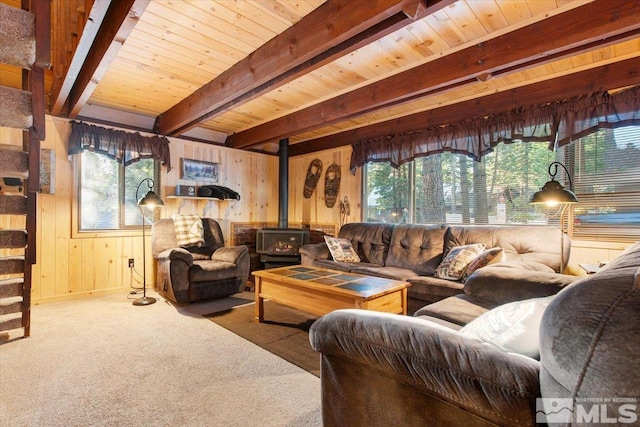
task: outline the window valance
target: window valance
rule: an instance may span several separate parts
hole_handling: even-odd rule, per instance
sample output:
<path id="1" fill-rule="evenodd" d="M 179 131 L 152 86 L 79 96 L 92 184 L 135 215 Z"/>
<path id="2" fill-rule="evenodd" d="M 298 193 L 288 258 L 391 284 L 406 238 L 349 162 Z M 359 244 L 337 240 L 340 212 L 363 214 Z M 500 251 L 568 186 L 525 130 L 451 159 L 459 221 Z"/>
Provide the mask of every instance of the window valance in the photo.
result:
<path id="1" fill-rule="evenodd" d="M 556 102 L 519 108 L 504 113 L 475 118 L 441 126 L 365 139 L 352 144 L 352 152 L 350 168 L 352 172 L 369 162 L 387 162 L 397 167 L 416 158 L 447 151 L 465 154 L 478 161 L 499 143 L 550 141 L 550 149 L 565 145 L 575 139 L 591 133 L 599 128 L 640 124 L 640 86 L 612 95 L 603 92 Z"/>
<path id="2" fill-rule="evenodd" d="M 139 160 L 151 158 L 157 160 L 167 167 L 167 171 L 171 170 L 169 143 L 167 138 L 160 136 L 145 137 L 140 134 L 105 128 L 80 122 L 71 122 L 72 129 L 69 141 L 68 155 L 77 154 L 84 150 L 88 150 L 105 155 L 122 163 L 126 166 Z"/>

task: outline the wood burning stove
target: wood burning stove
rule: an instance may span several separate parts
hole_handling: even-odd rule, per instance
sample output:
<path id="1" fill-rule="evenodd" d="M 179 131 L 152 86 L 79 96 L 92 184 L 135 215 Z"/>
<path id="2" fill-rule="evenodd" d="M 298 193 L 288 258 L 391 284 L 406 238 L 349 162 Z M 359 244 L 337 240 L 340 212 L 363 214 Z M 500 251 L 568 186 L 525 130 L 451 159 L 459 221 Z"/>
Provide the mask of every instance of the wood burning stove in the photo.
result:
<path id="1" fill-rule="evenodd" d="M 309 230 L 289 228 L 265 228 L 257 230 L 256 238 L 256 252 L 259 253 L 265 268 L 272 268 L 289 265 L 300 264 L 299 247 L 309 242 Z"/>

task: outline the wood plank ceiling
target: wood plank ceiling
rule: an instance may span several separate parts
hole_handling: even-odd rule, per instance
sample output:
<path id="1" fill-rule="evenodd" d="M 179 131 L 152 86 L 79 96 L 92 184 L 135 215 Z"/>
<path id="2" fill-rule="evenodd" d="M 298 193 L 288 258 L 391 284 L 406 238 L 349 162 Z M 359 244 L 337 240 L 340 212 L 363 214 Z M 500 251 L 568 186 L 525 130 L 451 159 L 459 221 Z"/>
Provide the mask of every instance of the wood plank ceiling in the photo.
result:
<path id="1" fill-rule="evenodd" d="M 237 148 L 276 152 L 280 138 L 289 138 L 292 155 L 349 144 L 361 138 L 438 125 L 478 115 L 504 111 L 526 103 L 546 102 L 600 90 L 612 90 L 640 84 L 640 1 L 623 0 L 172 0 L 130 0 L 114 2 L 96 1 L 86 13 L 92 18 L 77 37 L 75 52 L 66 63 L 54 60 L 51 113 L 69 117 L 91 117 L 123 124 L 137 116 L 136 126 L 167 135 L 196 135 Z M 69 51 L 68 41 L 53 49 Z"/>

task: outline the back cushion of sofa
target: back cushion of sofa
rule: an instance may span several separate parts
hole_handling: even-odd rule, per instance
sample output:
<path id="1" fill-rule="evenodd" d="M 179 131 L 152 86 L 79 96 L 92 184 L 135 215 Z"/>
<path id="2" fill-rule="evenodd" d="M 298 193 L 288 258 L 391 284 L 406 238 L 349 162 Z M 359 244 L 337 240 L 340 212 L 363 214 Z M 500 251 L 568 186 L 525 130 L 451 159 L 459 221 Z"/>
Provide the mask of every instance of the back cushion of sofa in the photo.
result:
<path id="1" fill-rule="evenodd" d="M 342 226 L 337 237 L 349 239 L 352 243 L 353 248 L 355 249 L 362 262 L 384 265 L 387 256 L 393 228 L 393 224 L 371 223 L 349 223 Z"/>
<path id="2" fill-rule="evenodd" d="M 386 264 L 388 266 L 410 269 L 420 275 L 433 275 L 436 269 L 442 260 L 443 254 L 444 240 L 446 229 L 446 225 L 435 225 L 431 226 L 410 224 L 401 224 L 395 226 L 393 232 Z"/>
<path id="3" fill-rule="evenodd" d="M 514 261 L 524 263 L 540 263 L 551 267 L 554 271 L 558 271 L 561 259 L 560 253 L 561 237 L 559 228 L 544 226 L 490 226 L 454 225 L 449 227 L 444 247 L 445 254 L 454 247 L 475 243 L 484 243 L 487 248 L 502 247 L 506 257 L 506 261 Z M 569 257 L 570 239 L 565 236 L 565 263 Z"/>

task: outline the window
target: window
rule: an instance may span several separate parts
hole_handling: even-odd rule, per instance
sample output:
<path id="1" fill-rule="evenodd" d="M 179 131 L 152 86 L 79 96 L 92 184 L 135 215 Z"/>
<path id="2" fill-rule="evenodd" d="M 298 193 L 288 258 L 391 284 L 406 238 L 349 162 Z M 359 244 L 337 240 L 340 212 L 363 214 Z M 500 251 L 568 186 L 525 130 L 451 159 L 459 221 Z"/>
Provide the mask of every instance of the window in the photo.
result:
<path id="1" fill-rule="evenodd" d="M 640 126 L 628 126 L 614 129 L 601 129 L 564 147 L 563 152 L 566 164 L 573 176 L 575 192 L 580 202 L 574 207 L 574 226 L 573 237 L 577 239 L 616 241 L 640 240 Z"/>
<path id="2" fill-rule="evenodd" d="M 573 207 L 573 226 L 568 229 L 573 239 L 615 241 L 637 241 L 640 237 L 640 126 L 629 126 L 615 129 L 602 129 L 564 146 L 556 152 L 548 151 L 548 143 L 521 142 L 509 144 L 498 144 L 492 152 L 476 162 L 465 155 L 447 152 L 418 158 L 396 169 L 385 163 L 368 163 L 364 171 L 364 217 L 366 221 L 428 223 L 500 224 L 560 224 L 556 213 L 529 203 L 531 196 L 549 180 L 548 169 L 550 163 L 556 160 L 562 162 L 568 168 L 579 203 Z M 565 171 L 561 169 L 555 179 L 568 189 L 569 184 Z"/>
<path id="3" fill-rule="evenodd" d="M 447 152 L 418 158 L 396 170 L 384 162 L 366 165 L 366 175 L 365 189 L 367 197 L 366 217 L 368 221 L 428 223 L 520 224 L 546 223 L 547 219 L 544 212 L 529 203 L 530 196 L 548 180 L 547 167 L 554 159 L 554 153 L 548 151 L 548 143 L 521 143 L 517 144 L 499 144 L 492 153 L 483 157 L 482 162 L 475 162 L 465 155 Z"/>
<path id="4" fill-rule="evenodd" d="M 142 223 L 141 213 L 137 205 L 136 190 L 139 183 L 146 178 L 153 178 L 157 186 L 159 182 L 157 162 L 152 159 L 143 159 L 125 166 L 108 156 L 85 150 L 79 155 L 80 159 L 78 170 L 79 183 L 78 188 L 78 222 L 80 231 L 104 231 L 121 230 L 134 227 L 139 227 Z M 148 185 L 143 185 L 138 196 L 142 198 L 148 189 Z"/>

